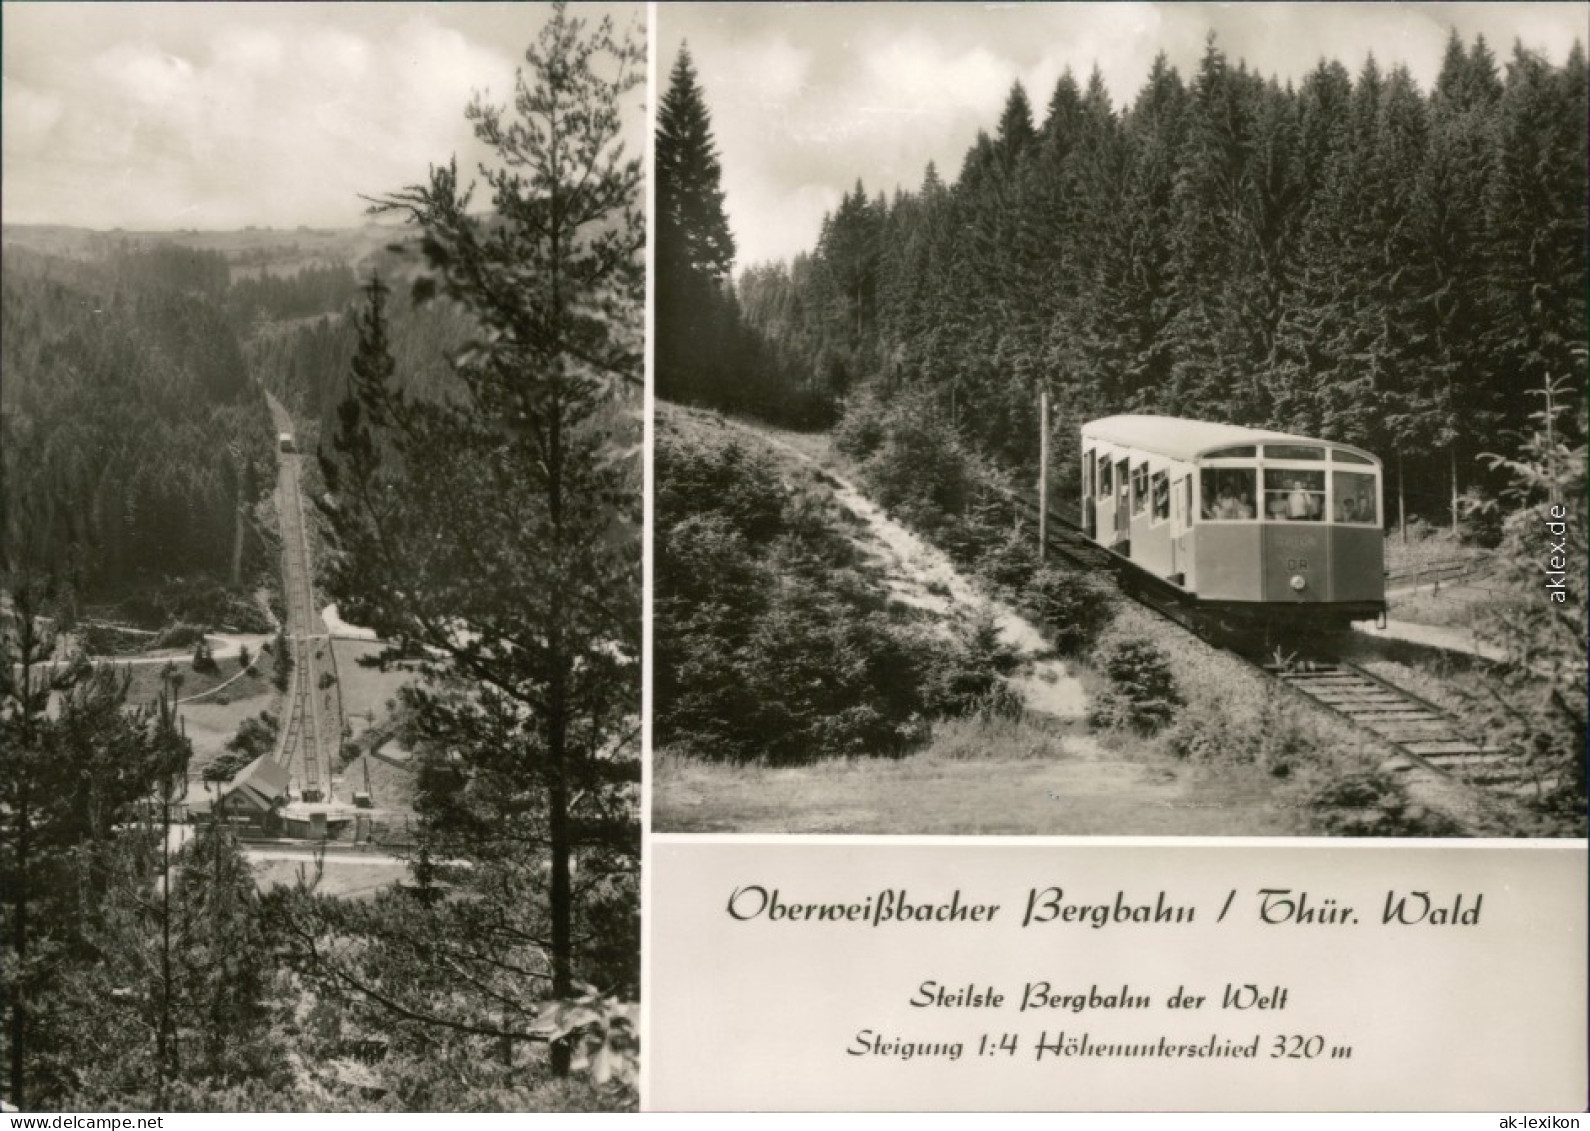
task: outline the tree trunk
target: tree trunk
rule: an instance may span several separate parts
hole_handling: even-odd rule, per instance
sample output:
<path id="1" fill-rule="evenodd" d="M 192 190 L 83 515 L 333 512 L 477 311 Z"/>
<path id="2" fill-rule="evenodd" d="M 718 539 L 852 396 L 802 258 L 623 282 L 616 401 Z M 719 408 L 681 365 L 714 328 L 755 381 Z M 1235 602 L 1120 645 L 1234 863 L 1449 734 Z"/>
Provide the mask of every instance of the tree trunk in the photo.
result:
<path id="1" fill-rule="evenodd" d="M 17 874 L 14 882 L 13 941 L 17 974 L 17 981 L 10 1005 L 11 1019 L 10 1100 L 17 1110 L 26 1111 L 25 1080 L 26 1009 L 25 1000 L 28 901 L 27 896 L 27 875 L 29 842 L 30 808 L 27 790 L 24 782 L 18 804 Z M 13 751 L 7 756 L 16 757 L 19 752 Z"/>
<path id="2" fill-rule="evenodd" d="M 549 906 L 551 921 L 552 997 L 564 1001 L 573 995 L 571 935 L 572 903 L 570 864 L 571 851 L 568 815 L 568 792 L 566 774 L 566 709 L 561 671 L 554 687 L 549 722 L 549 839 L 551 855 Z M 566 1077 L 571 1070 L 572 1050 L 567 1038 L 551 1044 L 551 1069 L 555 1076 Z"/>
<path id="3" fill-rule="evenodd" d="M 1458 468 L 1455 439 L 1449 448 L 1450 494 L 1451 520 L 1451 529 L 1454 537 L 1458 536 L 1460 512 L 1459 501 Z"/>
<path id="4" fill-rule="evenodd" d="M 1038 559 L 1040 563 L 1044 562 L 1046 555 L 1049 469 L 1049 402 L 1047 389 L 1040 392 L 1040 460 L 1038 486 L 1039 515 L 1038 520 Z"/>
<path id="5" fill-rule="evenodd" d="M 245 498 L 243 477 L 239 475 L 234 530 L 234 540 L 231 561 L 231 584 L 236 587 L 242 583 L 242 565 L 245 530 Z"/>
<path id="6" fill-rule="evenodd" d="M 157 1093 L 159 1107 L 166 1108 L 169 1082 L 174 1075 L 170 1061 L 173 1051 L 171 1000 L 172 975 L 171 970 L 170 905 L 170 800 L 172 784 L 168 776 L 163 784 L 162 801 L 162 847 L 161 956 L 160 1016 L 157 1039 L 157 1066 L 159 1075 Z"/>
<path id="7" fill-rule="evenodd" d="M 1397 457 L 1398 487 L 1398 526 L 1401 540 L 1405 545 L 1408 541 L 1406 521 L 1404 483 L 1403 455 L 1400 450 Z"/>

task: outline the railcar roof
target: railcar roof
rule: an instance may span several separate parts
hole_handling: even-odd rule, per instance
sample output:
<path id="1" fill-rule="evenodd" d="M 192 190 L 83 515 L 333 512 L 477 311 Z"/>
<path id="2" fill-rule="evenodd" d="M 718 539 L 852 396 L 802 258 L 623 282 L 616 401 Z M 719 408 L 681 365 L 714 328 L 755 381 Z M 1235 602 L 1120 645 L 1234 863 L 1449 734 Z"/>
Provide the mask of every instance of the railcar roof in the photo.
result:
<path id="1" fill-rule="evenodd" d="M 1367 456 L 1371 454 L 1350 445 L 1266 429 L 1153 415 L 1118 415 L 1085 423 L 1082 427 L 1083 435 L 1117 445 L 1146 451 L 1178 460 L 1194 460 L 1211 450 L 1234 445 L 1264 443 L 1296 443 L 1341 448 Z"/>

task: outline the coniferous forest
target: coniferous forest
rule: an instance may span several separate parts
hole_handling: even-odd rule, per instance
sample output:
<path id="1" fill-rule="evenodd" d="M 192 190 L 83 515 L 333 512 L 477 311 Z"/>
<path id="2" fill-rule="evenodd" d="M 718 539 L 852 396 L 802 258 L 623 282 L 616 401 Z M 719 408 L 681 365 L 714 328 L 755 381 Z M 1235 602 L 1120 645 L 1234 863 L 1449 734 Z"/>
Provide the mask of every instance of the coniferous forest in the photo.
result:
<path id="1" fill-rule="evenodd" d="M 1084 81 L 1067 72 L 1049 93 L 1013 87 L 998 121 L 989 122 L 956 171 L 926 167 L 920 185 L 888 195 L 868 191 L 865 170 L 824 222 L 814 248 L 788 263 L 750 264 L 675 336 L 714 362 L 670 366 L 670 324 L 659 307 L 659 392 L 815 425 L 866 399 L 915 404 L 979 451 L 1023 472 L 1037 465 L 1037 393 L 1047 388 L 1056 407 L 1057 474 L 1074 476 L 1075 424 L 1110 413 L 1147 412 L 1274 427 L 1362 445 L 1382 456 L 1411 516 L 1450 524 L 1455 496 L 1503 486 L 1477 457 L 1525 426 L 1547 383 L 1577 371 L 1574 350 L 1585 341 L 1586 58 L 1579 45 L 1560 68 L 1521 48 L 1500 59 L 1485 41 L 1452 37 L 1434 89 L 1420 90 L 1404 68 L 1368 62 L 1356 75 L 1325 59 L 1300 83 L 1282 85 L 1210 42 L 1195 74 L 1181 75 L 1161 58 L 1128 104 L 1114 105 L 1097 72 Z M 665 144 L 700 151 L 703 97 L 685 55 L 675 69 L 659 122 L 659 224 L 667 224 Z M 722 234 L 690 250 L 688 287 L 723 279 Z M 679 177 L 680 211 L 694 230 L 713 231 L 709 201 L 692 177 Z M 710 348 L 703 339 L 714 321 L 725 327 Z"/>
<path id="2" fill-rule="evenodd" d="M 3 283 L 4 445 L 7 507 L 29 555 L 57 572 L 67 607 L 133 597 L 168 576 L 209 575 L 222 584 L 238 587 L 270 563 L 250 513 L 274 483 L 273 437 L 263 397 L 248 376 L 241 345 L 226 305 L 227 265 L 223 256 L 166 245 L 146 250 L 118 250 L 100 261 L 81 263 L 8 248 Z"/>

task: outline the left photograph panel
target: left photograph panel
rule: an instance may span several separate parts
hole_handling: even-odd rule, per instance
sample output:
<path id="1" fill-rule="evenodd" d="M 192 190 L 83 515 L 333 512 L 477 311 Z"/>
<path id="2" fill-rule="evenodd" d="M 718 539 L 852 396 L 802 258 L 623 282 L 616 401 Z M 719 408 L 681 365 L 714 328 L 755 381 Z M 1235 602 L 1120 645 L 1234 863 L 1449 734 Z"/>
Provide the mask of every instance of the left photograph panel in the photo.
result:
<path id="1" fill-rule="evenodd" d="M 33 4 L 3 4 L 3 258 L 0 262 L 0 502 L 0 904 L 0 1102 L 19 1111 L 490 1111 L 634 1109 L 639 1058 L 642 542 L 647 11 L 644 4 Z"/>

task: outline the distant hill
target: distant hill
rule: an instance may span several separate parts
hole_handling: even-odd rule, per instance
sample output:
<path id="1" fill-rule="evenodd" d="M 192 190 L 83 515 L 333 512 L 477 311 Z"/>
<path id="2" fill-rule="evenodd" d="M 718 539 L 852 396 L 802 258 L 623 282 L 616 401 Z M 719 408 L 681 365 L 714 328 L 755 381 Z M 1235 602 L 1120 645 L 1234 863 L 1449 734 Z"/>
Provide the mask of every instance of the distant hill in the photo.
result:
<path id="1" fill-rule="evenodd" d="M 345 264 L 359 271 L 383 259 L 389 245 L 417 245 L 417 230 L 410 224 L 387 221 L 367 223 L 359 227 L 334 229 L 300 227 L 292 229 L 250 228 L 232 231 L 173 230 L 161 231 L 98 230 L 56 225 L 0 224 L 0 244 L 70 259 L 98 261 L 123 244 L 135 250 L 166 243 L 221 254 L 227 259 L 233 281 L 265 274 L 286 275 L 314 265 Z"/>

